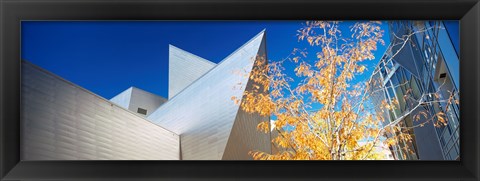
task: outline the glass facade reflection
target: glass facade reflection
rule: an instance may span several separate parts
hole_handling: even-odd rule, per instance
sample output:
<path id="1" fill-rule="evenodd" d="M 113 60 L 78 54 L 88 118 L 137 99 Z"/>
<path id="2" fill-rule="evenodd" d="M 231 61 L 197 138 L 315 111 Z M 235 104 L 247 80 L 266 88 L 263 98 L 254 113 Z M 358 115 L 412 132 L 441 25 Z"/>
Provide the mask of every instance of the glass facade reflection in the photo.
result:
<path id="1" fill-rule="evenodd" d="M 382 114 L 387 123 L 400 119 L 402 124 L 412 128 L 407 131 L 412 137 L 412 142 L 406 143 L 402 142 L 394 147 L 390 148 L 395 158 L 402 160 L 458 160 L 460 151 L 459 138 L 459 104 L 454 102 L 459 101 L 459 47 L 458 22 L 428 21 L 393 21 L 389 23 L 391 41 L 388 49 L 375 69 L 372 79 L 377 80 L 382 88 L 379 92 L 372 94 L 372 101 L 379 106 L 384 100 L 388 103 L 397 102 L 395 109 Z M 447 125 L 439 125 L 435 115 L 440 112 L 445 113 Z M 423 116 L 420 121 L 413 118 L 419 112 L 426 112 L 429 116 Z M 429 124 L 419 125 L 424 122 Z"/>

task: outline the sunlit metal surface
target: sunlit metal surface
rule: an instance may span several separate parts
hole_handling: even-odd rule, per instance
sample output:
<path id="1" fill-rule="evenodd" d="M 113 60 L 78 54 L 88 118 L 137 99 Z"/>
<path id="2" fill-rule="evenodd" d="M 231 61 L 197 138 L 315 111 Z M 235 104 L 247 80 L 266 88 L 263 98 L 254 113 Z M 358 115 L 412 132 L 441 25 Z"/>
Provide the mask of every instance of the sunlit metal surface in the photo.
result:
<path id="1" fill-rule="evenodd" d="M 111 102 L 27 62 L 22 62 L 22 103 L 21 122 L 22 126 L 21 135 L 21 160 L 179 160 L 179 136 L 174 133 L 154 124 L 138 115 L 116 105 Z"/>
<path id="2" fill-rule="evenodd" d="M 174 47 L 170 46 L 171 73 L 180 77 L 168 79 L 179 82 L 174 90 L 179 92 L 164 104 L 165 99 L 136 88 L 129 88 L 113 98 L 109 101 L 40 68 L 27 62 L 23 62 L 22 73 L 22 160 L 125 160 L 209 160 L 232 159 L 252 159 L 248 151 L 262 151 L 271 153 L 271 142 L 270 134 L 265 134 L 256 130 L 256 125 L 263 120 L 268 122 L 269 118 L 243 112 L 232 100 L 233 96 L 241 98 L 245 90 L 251 88 L 248 78 L 256 57 L 266 55 L 264 31 L 256 36 L 217 65 Z M 139 108 L 147 109 L 147 118 L 135 112 Z M 194 64 L 187 64 L 192 60 Z"/>
<path id="3" fill-rule="evenodd" d="M 181 145 L 182 159 L 191 160 L 218 160 L 222 159 L 232 127 L 234 123 L 239 107 L 231 100 L 231 96 L 242 97 L 244 91 L 248 80 L 248 76 L 241 76 L 235 72 L 245 71 L 248 72 L 252 69 L 253 63 L 259 52 L 265 52 L 265 47 L 264 32 L 262 31 L 247 43 L 238 49 L 212 69 L 183 90 L 153 113 L 148 118 L 155 123 L 180 135 L 181 135 Z M 237 86 L 241 83 L 242 87 Z"/>
<path id="4" fill-rule="evenodd" d="M 169 87 L 168 94 L 169 100 L 176 95 L 186 87 L 210 70 L 217 65 L 216 64 L 200 57 L 185 51 L 170 44 L 169 49 Z"/>
<path id="5" fill-rule="evenodd" d="M 135 87 L 131 87 L 109 100 L 112 102 L 120 106 L 133 112 L 137 113 L 142 116 L 146 116 L 150 115 L 150 114 L 168 100 L 162 97 L 140 89 Z M 139 108 L 147 111 L 146 114 L 141 114 L 137 112 Z"/>

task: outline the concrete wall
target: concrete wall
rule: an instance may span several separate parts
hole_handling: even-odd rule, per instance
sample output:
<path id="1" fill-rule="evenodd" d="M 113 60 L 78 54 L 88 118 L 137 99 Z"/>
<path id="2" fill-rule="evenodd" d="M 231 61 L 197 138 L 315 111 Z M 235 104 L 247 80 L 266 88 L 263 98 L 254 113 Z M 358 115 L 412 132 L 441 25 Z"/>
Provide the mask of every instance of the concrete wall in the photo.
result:
<path id="1" fill-rule="evenodd" d="M 154 124 L 140 116 L 117 105 L 34 65 L 24 62 L 22 66 L 22 76 L 21 139 L 21 160 L 179 160 L 179 136 L 174 133 Z"/>

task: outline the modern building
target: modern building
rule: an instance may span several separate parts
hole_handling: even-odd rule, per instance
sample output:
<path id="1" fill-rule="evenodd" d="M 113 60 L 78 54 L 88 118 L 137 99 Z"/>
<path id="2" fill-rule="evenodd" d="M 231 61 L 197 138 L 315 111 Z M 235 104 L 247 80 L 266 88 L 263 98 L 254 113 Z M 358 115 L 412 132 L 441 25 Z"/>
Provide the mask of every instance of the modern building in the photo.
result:
<path id="1" fill-rule="evenodd" d="M 394 100 L 399 104 L 392 110 L 384 112 L 382 115 L 385 120 L 385 125 L 393 121 L 401 119 L 403 125 L 414 128 L 407 131 L 413 138 L 412 142 L 399 140 L 399 144 L 390 148 L 395 158 L 402 160 L 458 160 L 460 151 L 459 132 L 460 117 L 459 110 L 459 104 L 455 103 L 459 98 L 460 85 L 459 78 L 459 59 L 458 26 L 451 26 L 449 22 L 439 21 L 391 21 L 389 25 L 391 42 L 386 52 L 375 69 L 371 82 L 379 85 L 380 89 L 372 88 L 372 100 L 375 105 L 380 105 L 385 101 L 390 104 Z M 438 119 L 434 115 L 440 112 L 445 113 L 447 125 L 436 125 Z M 427 116 L 421 116 L 419 121 L 415 116 L 420 112 L 426 112 Z M 378 106 L 377 112 L 382 112 Z M 396 135 L 385 135 L 389 137 Z"/>
<path id="2" fill-rule="evenodd" d="M 265 34 L 263 30 L 253 38 L 220 62 L 216 64 L 170 45 L 169 62 L 169 95 L 167 99 L 134 87 L 128 89 L 108 100 L 26 61 L 22 61 L 22 108 L 21 117 L 22 121 L 21 152 L 22 160 L 247 160 L 253 158 L 247 153 L 251 151 L 261 151 L 272 153 L 271 136 L 256 130 L 257 124 L 270 118 L 253 114 L 246 114 L 230 97 L 242 97 L 245 90 L 252 89 L 247 76 L 239 76 L 235 71 L 251 71 L 258 56 L 266 56 Z"/>
<path id="3" fill-rule="evenodd" d="M 167 101 L 167 99 L 149 92 L 140 89 L 135 87 L 131 87 L 121 93 L 110 99 L 110 101 L 124 108 L 144 116 L 147 117 L 155 110 Z"/>

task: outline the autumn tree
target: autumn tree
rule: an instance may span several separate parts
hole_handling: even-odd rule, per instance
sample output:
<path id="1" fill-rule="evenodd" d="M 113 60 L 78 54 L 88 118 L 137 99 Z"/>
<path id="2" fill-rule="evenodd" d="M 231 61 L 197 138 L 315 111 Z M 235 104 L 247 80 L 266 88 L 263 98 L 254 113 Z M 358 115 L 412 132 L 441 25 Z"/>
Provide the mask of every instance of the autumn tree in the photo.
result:
<path id="1" fill-rule="evenodd" d="M 272 141 L 278 151 L 271 153 L 262 152 L 254 150 L 250 152 L 254 159 L 267 160 L 350 160 L 383 159 L 383 153 L 376 151 L 377 147 L 383 144 L 389 147 L 403 145 L 402 149 L 412 149 L 407 143 L 412 143 L 411 131 L 414 126 L 404 124 L 402 116 L 390 122 L 385 122 L 384 112 L 398 109 L 398 100 L 383 101 L 381 105 L 375 105 L 370 100 L 371 96 L 384 89 L 375 79 L 360 81 L 355 78 L 365 73 L 367 67 L 365 62 L 374 60 L 378 44 L 384 45 L 383 37 L 385 32 L 380 28 L 381 22 L 373 21 L 360 21 L 349 27 L 348 37 L 343 34 L 340 27 L 341 22 L 331 21 L 309 21 L 298 32 L 298 41 L 306 41 L 314 50 L 318 50 L 313 59 L 309 59 L 309 51 L 304 49 L 296 49 L 285 59 L 278 61 L 268 61 L 263 57 L 257 57 L 256 65 L 249 74 L 253 89 L 245 91 L 242 99 L 234 97 L 234 99 L 245 112 L 258 114 L 275 118 Z M 426 121 L 421 125 L 433 120 L 445 124 L 445 113 L 440 113 L 430 116 L 421 111 L 415 114 L 415 119 L 424 116 Z M 414 107 L 423 105 L 428 102 L 422 97 L 411 95 L 404 97 Z M 272 129 L 269 121 L 258 124 L 258 130 L 267 133 Z M 286 73 L 284 65 L 287 61 L 295 64 L 294 75 Z M 408 42 L 415 32 L 399 37 L 399 41 L 394 41 L 401 45 Z M 391 61 L 397 52 L 393 52 L 391 58 L 383 61 Z M 432 91 L 432 95 L 438 94 Z M 411 114 L 407 112 L 403 116 Z"/>

